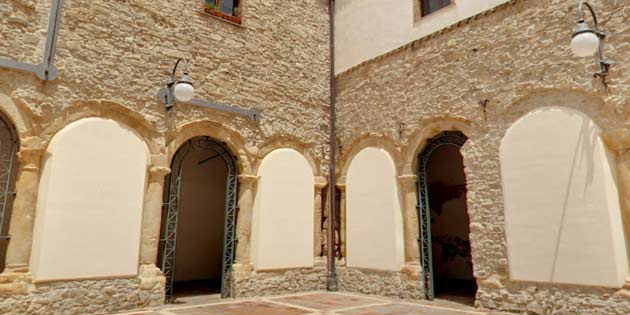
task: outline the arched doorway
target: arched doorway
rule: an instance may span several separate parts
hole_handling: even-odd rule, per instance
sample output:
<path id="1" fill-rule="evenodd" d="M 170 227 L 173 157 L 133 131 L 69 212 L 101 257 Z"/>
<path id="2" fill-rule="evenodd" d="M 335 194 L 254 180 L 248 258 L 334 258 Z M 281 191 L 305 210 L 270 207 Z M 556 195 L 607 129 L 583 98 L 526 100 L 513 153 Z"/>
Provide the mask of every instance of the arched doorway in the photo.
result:
<path id="1" fill-rule="evenodd" d="M 10 241 L 9 228 L 13 201 L 15 194 L 14 192 L 18 166 L 16 155 L 19 145 L 17 134 L 7 118 L 0 113 L 0 272 L 4 271 L 8 242 Z"/>
<path id="2" fill-rule="evenodd" d="M 176 152 L 171 164 L 171 173 L 166 179 L 160 250 L 158 262 L 167 280 L 166 287 L 166 302 L 171 303 L 176 296 L 218 293 L 224 298 L 232 296 L 232 268 L 236 238 L 235 234 L 238 175 L 235 158 L 224 145 L 208 137 L 197 137 L 189 140 Z"/>
<path id="3" fill-rule="evenodd" d="M 467 140 L 466 136 L 457 131 L 446 131 L 429 140 L 426 146 L 418 158 L 419 175 L 418 182 L 421 263 L 422 267 L 425 297 L 430 300 L 436 297 L 447 299 L 468 304 L 473 304 L 477 287 L 473 274 L 469 235 L 470 234 L 466 200 L 466 177 L 464 171 L 463 158 L 459 150 Z"/>

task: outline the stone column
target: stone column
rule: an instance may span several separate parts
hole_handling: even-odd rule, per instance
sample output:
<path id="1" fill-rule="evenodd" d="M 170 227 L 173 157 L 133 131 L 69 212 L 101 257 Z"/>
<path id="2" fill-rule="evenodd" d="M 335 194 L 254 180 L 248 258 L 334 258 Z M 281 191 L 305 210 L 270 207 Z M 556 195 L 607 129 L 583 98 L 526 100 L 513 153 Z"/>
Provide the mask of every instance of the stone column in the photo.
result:
<path id="1" fill-rule="evenodd" d="M 246 265 L 251 263 L 250 258 L 250 245 L 252 222 L 252 212 L 254 203 L 255 193 L 258 177 L 253 175 L 246 174 L 238 175 L 239 185 L 238 216 L 237 217 L 236 233 L 238 241 L 236 251 L 235 264 Z"/>
<path id="2" fill-rule="evenodd" d="M 321 223 L 322 219 L 323 203 L 322 195 L 323 193 L 322 189 L 326 188 L 327 182 L 326 177 L 317 177 L 315 178 L 314 215 L 314 257 L 318 257 L 322 256 L 322 235 Z"/>
<path id="3" fill-rule="evenodd" d="M 403 214 L 403 224 L 405 248 L 405 262 L 414 264 L 415 263 L 419 263 L 419 250 L 418 245 L 419 229 L 416 204 L 417 205 L 417 175 L 400 175 L 398 179 L 400 189 L 401 203 Z"/>
<path id="4" fill-rule="evenodd" d="M 9 231 L 11 238 L 7 251 L 6 258 L 6 269 L 11 272 L 28 272 L 31 251 L 32 247 L 34 222 L 35 218 L 40 176 L 40 165 L 45 149 L 21 148 L 17 156 L 20 165 L 15 188 L 17 193 L 13 202 L 13 205 Z"/>
<path id="5" fill-rule="evenodd" d="M 618 188 L 620 199 L 620 205 L 624 229 L 626 240 L 630 240 L 630 151 L 627 151 L 620 154 L 617 163 Z M 630 254 L 630 242 L 626 241 L 626 249 Z"/>
<path id="6" fill-rule="evenodd" d="M 140 265 L 151 265 L 156 264 L 160 235 L 163 204 L 163 196 L 165 180 L 165 176 L 170 173 L 170 168 L 163 166 L 151 166 L 149 169 L 148 184 L 144 200 L 144 204 L 142 224 L 141 249 L 140 260 Z"/>
<path id="7" fill-rule="evenodd" d="M 340 228 L 339 226 L 340 234 L 340 240 L 341 254 L 345 261 L 346 253 L 346 188 L 345 177 L 342 182 L 337 182 L 337 187 L 339 190 L 339 195 L 340 201 L 338 210 L 340 215 Z"/>

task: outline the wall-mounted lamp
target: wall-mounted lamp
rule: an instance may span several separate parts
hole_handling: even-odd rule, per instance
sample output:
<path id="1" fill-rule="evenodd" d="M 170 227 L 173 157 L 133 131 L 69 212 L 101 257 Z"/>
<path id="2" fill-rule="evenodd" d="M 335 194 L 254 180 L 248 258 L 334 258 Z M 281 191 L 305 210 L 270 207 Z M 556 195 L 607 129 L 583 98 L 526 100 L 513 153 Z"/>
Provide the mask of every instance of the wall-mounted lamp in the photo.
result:
<path id="1" fill-rule="evenodd" d="M 175 101 L 195 106 L 208 108 L 238 115 L 246 116 L 254 122 L 259 122 L 262 117 L 262 109 L 256 108 L 247 109 L 236 106 L 218 104 L 213 102 L 193 98 L 194 94 L 194 89 L 191 78 L 189 74 L 189 70 L 188 61 L 183 58 L 179 58 L 175 64 L 172 71 L 171 76 L 166 86 L 160 89 L 157 94 L 157 98 L 160 103 L 163 103 L 167 111 L 171 111 Z M 181 63 L 184 67 L 181 79 L 177 80 L 176 75 L 178 67 Z"/>
<path id="2" fill-rule="evenodd" d="M 611 63 L 605 58 L 603 50 L 603 43 L 602 43 L 606 36 L 606 34 L 600 30 L 597 17 L 592 6 L 584 0 L 580 0 L 578 8 L 578 25 L 576 30 L 572 37 L 571 45 L 571 49 L 574 54 L 579 57 L 587 57 L 592 56 L 597 52 L 599 52 L 601 71 L 593 75 L 595 77 L 600 77 L 605 86 L 607 86 L 607 77 Z M 593 19 L 594 27 L 592 30 L 585 21 L 583 13 L 583 7 L 586 6 L 590 12 Z"/>
<path id="3" fill-rule="evenodd" d="M 193 99 L 194 89 L 189 73 L 189 68 L 187 60 L 183 58 L 178 59 L 173 68 L 171 76 L 165 88 L 162 88 L 158 93 L 158 97 L 163 99 L 167 111 L 171 111 L 175 100 L 182 102 L 188 102 Z M 181 62 L 184 65 L 183 74 L 180 80 L 176 81 L 176 72 Z"/>

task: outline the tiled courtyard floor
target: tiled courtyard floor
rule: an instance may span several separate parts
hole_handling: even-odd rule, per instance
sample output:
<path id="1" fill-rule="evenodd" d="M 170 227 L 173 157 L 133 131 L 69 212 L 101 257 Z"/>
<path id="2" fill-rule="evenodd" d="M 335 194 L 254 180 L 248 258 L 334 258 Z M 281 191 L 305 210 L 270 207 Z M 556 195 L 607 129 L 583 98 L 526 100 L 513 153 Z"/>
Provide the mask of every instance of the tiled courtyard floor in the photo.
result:
<path id="1" fill-rule="evenodd" d="M 179 304 L 170 305 L 160 309 L 131 312 L 124 315 L 325 315 L 460 315 L 499 315 L 495 313 L 477 310 L 469 306 L 447 301 L 438 301 L 419 303 L 412 303 L 376 297 L 345 293 L 311 292 L 289 295 L 236 300 L 221 300 L 215 297 L 201 297 L 180 299 Z"/>

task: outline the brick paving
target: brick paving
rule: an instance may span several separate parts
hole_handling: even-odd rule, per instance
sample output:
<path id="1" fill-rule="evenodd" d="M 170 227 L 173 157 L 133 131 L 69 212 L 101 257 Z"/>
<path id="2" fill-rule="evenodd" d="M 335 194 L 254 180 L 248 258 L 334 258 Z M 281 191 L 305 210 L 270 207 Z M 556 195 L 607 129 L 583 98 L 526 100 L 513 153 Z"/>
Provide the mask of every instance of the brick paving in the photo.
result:
<path id="1" fill-rule="evenodd" d="M 447 301 L 440 301 L 412 303 L 377 297 L 346 293 L 310 292 L 297 294 L 271 297 L 263 297 L 250 299 L 220 300 L 213 296 L 179 300 L 179 304 L 168 305 L 163 308 L 125 313 L 123 315 L 498 315 L 500 314 L 475 309 L 469 306 Z"/>

